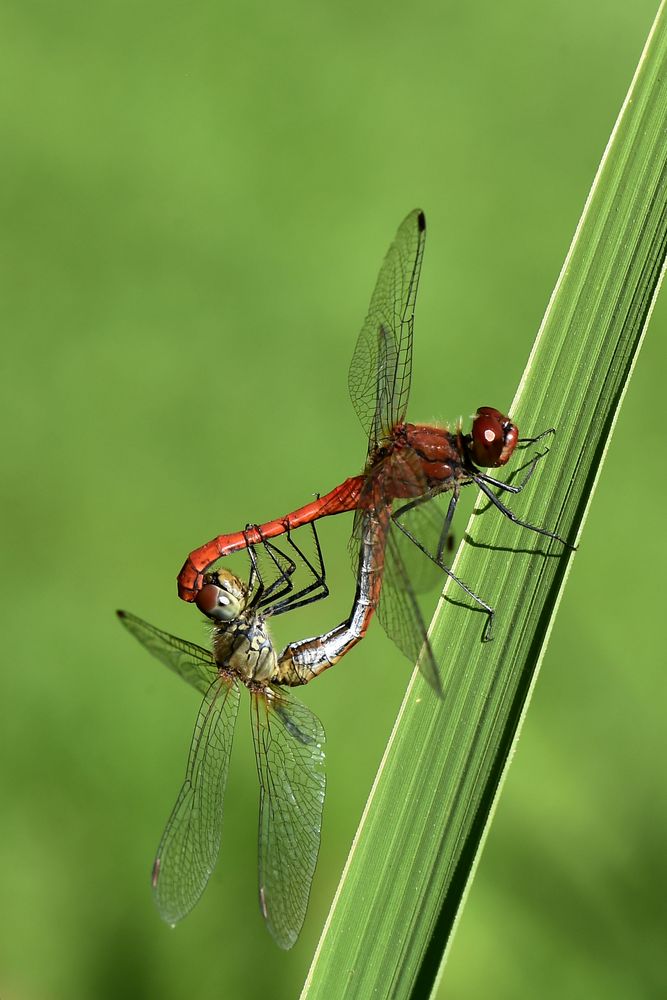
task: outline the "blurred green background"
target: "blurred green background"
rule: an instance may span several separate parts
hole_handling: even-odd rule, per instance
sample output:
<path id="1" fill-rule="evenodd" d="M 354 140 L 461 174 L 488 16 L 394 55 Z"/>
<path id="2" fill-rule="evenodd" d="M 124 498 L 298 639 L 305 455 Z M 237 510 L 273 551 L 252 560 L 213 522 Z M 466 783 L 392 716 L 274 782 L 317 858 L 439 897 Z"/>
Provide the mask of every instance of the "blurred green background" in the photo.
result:
<path id="1" fill-rule="evenodd" d="M 228 788 L 221 862 L 199 907 L 174 931 L 161 924 L 150 895 L 149 865 L 184 770 L 198 699 L 119 629 L 112 611 L 123 606 L 172 631 L 201 641 L 198 615 L 176 599 L 174 578 L 188 550 L 217 533 L 283 513 L 359 470 L 366 450 L 346 390 L 347 366 L 383 254 L 401 218 L 416 204 L 427 210 L 429 237 L 417 318 L 412 418 L 453 420 L 483 404 L 508 406 L 656 10 L 656 0 L 454 2 L 288 4 L 8 2 L 0 13 L 3 378 L 3 661 L 0 673 L 0 995 L 3 999 L 297 996 L 410 671 L 377 625 L 357 652 L 301 694 L 327 728 L 329 780 L 321 854 L 306 926 L 294 951 L 281 954 L 264 929 L 256 902 L 257 785 L 245 707 L 240 714 Z M 659 304 L 617 427 L 519 746 L 451 953 L 441 997 L 639 998 L 667 996 L 665 962 L 664 644 L 663 409 L 666 310 Z M 333 597 L 277 623 L 277 641 L 291 641 L 338 623 L 354 593 L 346 549 L 349 517 L 321 525 Z M 469 582 L 495 604 L 503 600 L 488 580 Z"/>

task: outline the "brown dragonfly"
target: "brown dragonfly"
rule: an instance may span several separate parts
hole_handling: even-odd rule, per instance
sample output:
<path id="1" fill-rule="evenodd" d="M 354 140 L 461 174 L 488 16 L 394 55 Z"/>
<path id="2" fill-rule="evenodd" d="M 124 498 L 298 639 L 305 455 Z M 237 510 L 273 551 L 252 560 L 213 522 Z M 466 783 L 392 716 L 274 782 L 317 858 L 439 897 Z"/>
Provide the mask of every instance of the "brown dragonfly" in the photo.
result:
<path id="1" fill-rule="evenodd" d="M 286 690 L 305 684 L 335 663 L 363 637 L 378 599 L 381 575 L 374 564 L 375 549 L 370 538 L 362 547 L 363 557 L 350 618 L 324 635 L 290 644 L 278 654 L 270 638 L 268 619 L 325 597 L 328 592 L 322 555 L 314 525 L 315 555 L 308 555 L 288 534 L 291 555 L 266 541 L 261 547 L 248 546 L 250 571 L 247 585 L 227 569 L 206 575 L 197 604 L 212 622 L 211 650 L 171 635 L 127 612 L 117 611 L 122 624 L 159 660 L 203 695 L 191 744 L 185 779 L 163 834 L 152 869 L 152 886 L 159 913 L 172 926 L 188 914 L 200 897 L 216 864 L 220 845 L 225 787 L 237 714 L 243 686 L 249 691 L 251 724 L 260 786 L 259 858 L 259 903 L 267 927 L 280 947 L 287 949 L 295 943 L 303 923 L 319 849 L 325 790 L 325 732 L 319 719 Z M 306 586 L 295 586 L 299 569 L 308 573 Z"/>

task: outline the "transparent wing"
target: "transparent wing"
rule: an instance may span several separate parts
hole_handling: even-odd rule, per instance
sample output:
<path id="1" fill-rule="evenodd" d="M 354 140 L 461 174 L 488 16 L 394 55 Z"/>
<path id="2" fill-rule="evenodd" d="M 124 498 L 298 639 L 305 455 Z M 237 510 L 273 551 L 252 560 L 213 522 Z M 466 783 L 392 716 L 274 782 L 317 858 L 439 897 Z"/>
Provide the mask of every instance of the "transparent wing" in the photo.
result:
<path id="1" fill-rule="evenodd" d="M 251 696 L 251 717 L 260 786 L 259 850 L 259 890 L 260 906 L 270 932 L 281 948 L 289 949 L 295 943 L 304 920 L 319 849 L 325 786 L 324 729 L 316 716 L 282 689 L 268 688 Z"/>
<path id="2" fill-rule="evenodd" d="M 381 267 L 365 321 L 359 335 L 349 370 L 348 383 L 353 404 L 364 429 L 370 434 L 370 454 L 387 430 L 405 418 L 411 382 L 414 310 L 425 241 L 425 218 L 422 210 L 413 210 L 401 224 Z"/>
<path id="3" fill-rule="evenodd" d="M 428 639 L 426 626 L 403 558 L 402 546 L 397 537 L 400 533 L 392 521 L 388 534 L 385 550 L 385 564 L 382 588 L 377 613 L 380 621 L 387 634 L 397 645 L 413 664 L 417 662 L 424 677 L 440 696 L 442 691 L 437 662 Z"/>
<path id="4" fill-rule="evenodd" d="M 438 583 L 442 584 L 443 572 L 435 563 L 424 555 L 405 534 L 397 529 L 394 533 L 394 541 L 411 587 L 415 594 L 421 595 L 434 590 Z M 404 522 L 413 532 L 412 510 L 406 516 Z"/>
<path id="5" fill-rule="evenodd" d="M 185 779 L 161 840 L 153 867 L 152 882 L 157 907 L 163 919 L 173 925 L 189 913 L 202 894 L 217 860 L 221 835 L 224 794 L 240 694 L 239 686 L 232 677 L 221 674 L 209 687 L 200 709 L 191 745 Z"/>
<path id="6" fill-rule="evenodd" d="M 138 639 L 156 658 L 203 694 L 207 692 L 212 682 L 218 675 L 218 669 L 211 652 L 193 643 L 169 634 L 148 623 L 128 612 L 117 611 L 118 618 L 128 631 Z"/>

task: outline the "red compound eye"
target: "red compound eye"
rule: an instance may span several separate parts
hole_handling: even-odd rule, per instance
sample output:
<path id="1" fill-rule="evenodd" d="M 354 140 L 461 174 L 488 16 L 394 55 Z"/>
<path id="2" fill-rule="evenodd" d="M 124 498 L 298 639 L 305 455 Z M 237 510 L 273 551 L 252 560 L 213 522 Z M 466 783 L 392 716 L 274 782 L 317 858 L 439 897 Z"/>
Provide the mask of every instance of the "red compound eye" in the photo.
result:
<path id="1" fill-rule="evenodd" d="M 496 467 L 504 465 L 509 459 L 518 441 L 518 428 L 511 422 L 509 418 L 493 407 L 480 407 L 473 421 L 470 448 L 473 459 L 476 464 L 483 467 Z"/>

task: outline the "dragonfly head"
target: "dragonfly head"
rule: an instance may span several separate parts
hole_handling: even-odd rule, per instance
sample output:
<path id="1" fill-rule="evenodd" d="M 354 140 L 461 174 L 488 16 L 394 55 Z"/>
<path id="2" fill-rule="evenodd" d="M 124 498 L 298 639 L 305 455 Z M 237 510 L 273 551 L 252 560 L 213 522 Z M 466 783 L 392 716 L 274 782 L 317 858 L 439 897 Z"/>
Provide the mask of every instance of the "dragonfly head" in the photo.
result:
<path id="1" fill-rule="evenodd" d="M 227 570 L 221 570 L 205 575 L 203 586 L 196 596 L 196 605 L 205 615 L 215 621 L 222 622 L 229 622 L 239 617 L 246 608 L 248 596 L 247 588 L 236 576 Z"/>
<path id="2" fill-rule="evenodd" d="M 515 424 L 498 410 L 491 407 L 479 407 L 473 421 L 469 449 L 475 464 L 484 467 L 498 467 L 504 465 L 510 458 L 517 444 L 519 432 Z"/>

